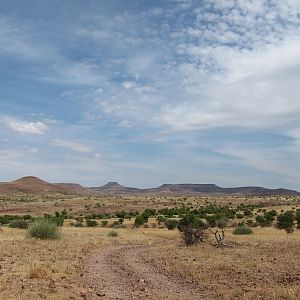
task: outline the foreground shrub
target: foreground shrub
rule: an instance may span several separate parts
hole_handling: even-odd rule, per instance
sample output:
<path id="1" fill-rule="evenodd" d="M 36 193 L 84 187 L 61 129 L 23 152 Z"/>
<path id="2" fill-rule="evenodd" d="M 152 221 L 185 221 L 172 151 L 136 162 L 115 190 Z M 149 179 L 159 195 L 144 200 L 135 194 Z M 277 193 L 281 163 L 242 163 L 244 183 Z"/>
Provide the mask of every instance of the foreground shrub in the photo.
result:
<path id="1" fill-rule="evenodd" d="M 183 241 L 184 241 L 186 245 L 192 245 L 200 242 L 204 242 L 204 241 L 207 236 L 207 232 L 206 234 L 205 229 L 207 229 L 207 225 L 201 220 L 196 217 L 197 216 L 193 214 L 189 214 L 185 216 L 179 221 L 178 228 L 182 235 Z"/>
<path id="2" fill-rule="evenodd" d="M 45 218 L 38 218 L 28 227 L 27 232 L 27 236 L 28 238 L 49 239 L 57 239 L 61 237 L 60 232 L 58 227 L 57 224 L 50 220 Z"/>
<path id="3" fill-rule="evenodd" d="M 28 227 L 28 222 L 24 220 L 20 219 L 16 219 L 9 223 L 9 227 L 12 228 L 27 229 Z"/>
<path id="4" fill-rule="evenodd" d="M 240 235 L 248 235 L 253 233 L 252 229 L 249 227 L 245 225 L 240 225 L 238 226 L 234 229 L 233 234 Z"/>
<path id="5" fill-rule="evenodd" d="M 113 230 L 112 230 L 108 232 L 107 236 L 110 237 L 117 237 L 118 236 L 118 232 Z"/>

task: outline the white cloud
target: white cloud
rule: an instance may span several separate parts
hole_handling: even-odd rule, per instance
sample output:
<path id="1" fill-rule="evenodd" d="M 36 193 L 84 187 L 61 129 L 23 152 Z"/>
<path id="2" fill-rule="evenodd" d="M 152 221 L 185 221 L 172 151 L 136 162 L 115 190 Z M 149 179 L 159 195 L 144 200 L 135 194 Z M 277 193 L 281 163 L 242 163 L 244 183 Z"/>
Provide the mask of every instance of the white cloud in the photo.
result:
<path id="1" fill-rule="evenodd" d="M 55 139 L 52 141 L 54 145 L 61 147 L 63 147 L 76 152 L 87 153 L 92 153 L 93 151 L 93 149 L 89 146 L 85 144 L 77 142 L 66 140 L 59 139 Z"/>
<path id="2" fill-rule="evenodd" d="M 166 105 L 158 120 L 174 128 L 183 129 L 204 128 L 226 126 L 242 126 L 256 128 L 274 127 L 300 120 L 300 103 L 297 98 L 300 93 L 300 87 L 298 83 L 300 79 L 300 57 L 300 39 L 295 40 L 288 40 L 277 46 L 267 46 L 262 49 L 247 51 L 219 48 L 211 48 L 208 52 L 212 55 L 222 71 L 208 73 L 192 64 L 182 64 L 179 70 L 183 79 L 182 84 L 188 96 L 188 101 L 183 101 L 177 105 Z M 202 55 L 203 51 L 199 49 L 198 56 Z"/>
<path id="3" fill-rule="evenodd" d="M 141 94 L 153 91 L 153 88 L 149 86 L 139 84 L 135 82 L 129 81 L 124 81 L 122 84 L 123 87 L 127 90 L 133 90 Z"/>
<path id="4" fill-rule="evenodd" d="M 31 122 L 15 119 L 17 118 L 9 117 L 1 117 L 0 120 L 4 125 L 16 132 L 24 134 L 36 134 L 41 135 L 45 134 L 48 130 L 49 129 L 47 125 L 43 122 L 37 121 L 39 122 Z"/>

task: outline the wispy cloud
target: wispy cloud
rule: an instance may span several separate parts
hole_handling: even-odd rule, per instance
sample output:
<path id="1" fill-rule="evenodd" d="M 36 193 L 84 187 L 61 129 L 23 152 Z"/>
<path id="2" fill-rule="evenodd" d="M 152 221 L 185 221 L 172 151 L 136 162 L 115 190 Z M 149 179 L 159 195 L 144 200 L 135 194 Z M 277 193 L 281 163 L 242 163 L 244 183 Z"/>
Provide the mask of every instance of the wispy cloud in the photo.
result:
<path id="1" fill-rule="evenodd" d="M 82 143 L 67 140 L 55 139 L 52 141 L 54 145 L 61 147 L 63 147 L 76 152 L 86 153 L 90 153 L 93 152 L 93 149 L 87 145 Z"/>
<path id="2" fill-rule="evenodd" d="M 33 122 L 21 120 L 11 117 L 2 117 L 0 120 L 3 124 L 12 130 L 19 133 L 24 134 L 33 134 L 42 135 L 46 133 L 49 129 L 49 127 L 44 122 L 36 121 L 38 122 Z"/>
<path id="3" fill-rule="evenodd" d="M 0 16 L 0 54 L 3 59 L 0 98 L 0 132 L 2 140 L 19 149 L 15 160 L 22 163 L 24 149 L 32 155 L 32 165 L 45 164 L 50 159 L 68 167 L 71 176 L 75 169 L 81 179 L 85 161 L 92 168 L 88 178 L 98 177 L 97 168 L 104 168 L 108 177 L 118 176 L 122 179 L 137 178 L 141 185 L 148 185 L 144 182 L 175 181 L 219 180 L 219 184 L 239 179 L 240 184 L 246 181 L 273 183 L 283 182 L 295 186 L 299 161 L 296 154 L 299 150 L 300 106 L 298 96 L 300 92 L 300 18 L 300 4 L 298 0 L 277 1 L 273 0 L 247 1 L 216 0 L 118 1 L 120 9 L 116 10 L 114 5 L 92 0 L 88 6 L 78 2 L 70 11 L 69 1 L 60 3 L 62 9 L 56 10 L 56 4 L 43 4 L 44 18 L 37 18 L 40 7 L 29 0 L 32 5 L 30 19 L 25 11 L 8 2 Z M 59 174 L 60 167 L 51 169 L 53 174 Z M 10 140 L 11 131 L 22 134 L 14 134 L 14 141 Z M 247 144 L 244 140 L 250 138 L 255 142 Z M 205 176 L 199 176 L 199 170 L 204 170 Z M 63 18 L 60 11 L 69 11 Z M 272 152 L 271 159 L 266 159 L 268 152 Z M 58 124 L 50 120 L 62 120 Z"/>

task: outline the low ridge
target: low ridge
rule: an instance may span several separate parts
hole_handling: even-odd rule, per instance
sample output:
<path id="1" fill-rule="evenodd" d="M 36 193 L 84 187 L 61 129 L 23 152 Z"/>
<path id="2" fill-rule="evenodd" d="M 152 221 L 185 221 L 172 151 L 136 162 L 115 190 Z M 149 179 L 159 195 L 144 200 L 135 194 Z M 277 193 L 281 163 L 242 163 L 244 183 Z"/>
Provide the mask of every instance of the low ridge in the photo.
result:
<path id="1" fill-rule="evenodd" d="M 128 187 L 121 185 L 117 182 L 109 182 L 102 186 L 89 188 L 73 183 L 50 183 L 34 176 L 28 176 L 9 182 L 0 182 L 0 194 L 16 194 L 20 193 L 31 194 L 48 194 L 52 193 L 61 194 L 76 194 L 80 195 L 103 194 L 117 195 L 124 194 L 166 194 L 173 195 L 196 194 L 229 194 L 252 195 L 300 195 L 298 191 L 283 188 L 273 189 L 269 189 L 262 187 L 251 186 L 241 187 L 225 188 L 212 184 L 164 184 L 156 188 L 143 189 Z"/>

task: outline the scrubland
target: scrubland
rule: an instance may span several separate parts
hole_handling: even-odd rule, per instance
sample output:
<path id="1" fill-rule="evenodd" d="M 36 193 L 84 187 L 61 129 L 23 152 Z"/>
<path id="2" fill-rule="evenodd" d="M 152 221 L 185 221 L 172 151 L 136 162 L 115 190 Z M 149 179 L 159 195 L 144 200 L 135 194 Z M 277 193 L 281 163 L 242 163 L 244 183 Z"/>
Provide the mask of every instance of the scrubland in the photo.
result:
<path id="1" fill-rule="evenodd" d="M 10 228 L 5 223 L 0 229 L 0 299 L 133 299 L 220 299 L 300 299 L 300 230 L 294 222 L 294 233 L 289 233 L 276 227 L 276 216 L 269 226 L 262 227 L 256 224 L 256 216 L 274 210 L 279 214 L 286 211 L 299 209 L 299 199 L 294 197 L 253 198 L 235 197 L 171 197 L 159 196 L 140 199 L 135 197 L 118 197 L 42 199 L 35 196 L 34 201 L 24 202 L 15 197 L 1 201 L 1 214 L 31 214 L 35 216 L 62 210 L 68 211 L 61 230 L 62 238 L 55 240 L 26 239 L 26 229 Z M 167 209 L 184 204 L 192 209 L 209 205 L 235 207 L 244 202 L 248 205 L 254 205 L 251 215 L 245 216 L 248 206 L 244 210 L 244 216 L 229 221 L 225 228 L 225 246 L 217 246 L 213 235 L 207 230 L 208 237 L 204 243 L 188 246 L 183 243 L 180 232 L 176 229 L 169 230 L 157 220 L 157 216 L 150 216 L 147 223 L 133 227 L 136 215 L 129 218 L 118 224 L 117 211 L 142 211 L 146 209 Z M 233 228 L 240 222 L 251 225 L 252 235 L 233 235 Z M 86 227 L 85 217 L 94 213 L 96 217 L 100 214 L 110 214 L 102 218 L 108 222 L 103 228 L 102 219 L 96 219 L 97 227 Z M 83 227 L 74 227 L 79 218 L 83 218 Z M 112 230 L 117 232 L 116 236 L 109 236 Z M 180 219 L 179 215 L 172 215 L 172 219 Z M 222 230 L 212 225 L 212 230 Z M 236 216 L 240 214 L 237 208 Z"/>

